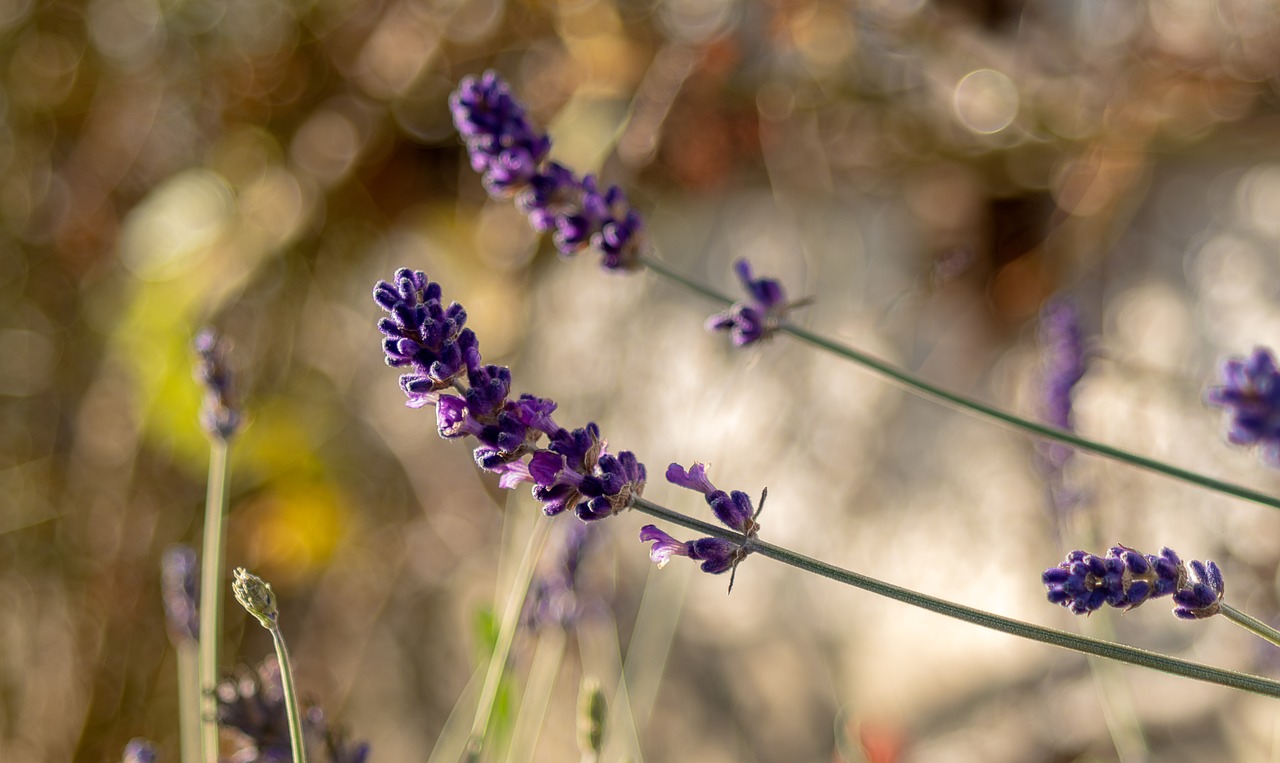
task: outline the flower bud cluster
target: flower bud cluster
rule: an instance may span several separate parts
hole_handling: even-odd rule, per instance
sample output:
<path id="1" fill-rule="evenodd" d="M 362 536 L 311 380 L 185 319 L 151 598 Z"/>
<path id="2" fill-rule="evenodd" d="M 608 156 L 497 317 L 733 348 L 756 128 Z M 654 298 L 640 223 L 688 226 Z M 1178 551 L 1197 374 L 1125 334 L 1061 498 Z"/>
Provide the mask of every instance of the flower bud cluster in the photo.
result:
<path id="1" fill-rule="evenodd" d="M 544 514 L 553 515 L 572 510 L 584 522 L 619 514 L 644 490 L 645 468 L 629 450 L 610 455 L 595 423 L 571 431 L 558 425 L 551 416 L 558 406 L 552 401 L 527 394 L 511 399 L 511 373 L 507 367 L 483 364 L 475 333 L 465 327 L 466 311 L 456 302 L 444 307 L 441 288 L 420 271 L 400 269 L 390 282 L 378 282 L 373 294 L 375 302 L 390 314 L 377 324 L 384 335 L 383 347 L 388 365 L 407 369 L 399 380 L 410 407 L 435 406 L 439 434 L 447 439 L 473 437 L 478 443 L 473 455 L 479 467 L 500 475 L 499 486 L 510 489 L 524 482 L 533 483 L 533 494 L 543 505 Z"/>
<path id="2" fill-rule="evenodd" d="M 705 537 L 690 541 L 679 541 L 653 525 L 647 525 L 641 529 L 640 538 L 641 542 L 653 542 L 649 556 L 660 568 L 666 565 L 673 556 L 684 556 L 701 563 L 701 570 L 716 575 L 733 569 L 751 552 L 743 545 L 723 538 Z M 715 487 L 708 478 L 705 464 L 695 462 L 688 470 L 673 462 L 666 472 L 666 479 L 673 484 L 702 493 L 718 519 L 729 528 L 749 538 L 754 538 L 760 529 L 756 519 L 759 511 L 753 507 L 750 497 L 740 491 L 726 492 Z M 763 508 L 764 496 L 759 507 Z"/>
<path id="3" fill-rule="evenodd" d="M 572 256 L 588 249 L 600 253 L 604 268 L 611 270 L 637 270 L 643 242 L 643 223 L 638 213 L 629 205 L 623 192 L 615 185 L 602 190 L 595 176 L 578 177 L 569 168 L 548 159 L 552 141 L 529 121 L 522 105 L 514 98 L 507 83 L 492 70 L 478 77 L 465 77 L 449 100 L 455 126 L 466 144 L 473 169 L 483 175 L 484 188 L 496 199 L 513 198 L 537 230 L 552 233 L 556 248 L 563 256 Z"/>
<path id="4" fill-rule="evenodd" d="M 232 438 L 243 425 L 241 413 L 235 399 L 233 377 L 227 358 L 227 344 L 212 328 L 205 328 L 199 332 L 194 341 L 194 347 L 197 357 L 194 375 L 205 391 L 205 398 L 200 417 L 202 427 L 211 435 L 224 441 Z"/>
<path id="5" fill-rule="evenodd" d="M 1096 556 L 1080 550 L 1072 551 L 1062 563 L 1045 571 L 1042 575 L 1049 601 L 1060 604 L 1076 614 L 1089 614 L 1106 605 L 1123 610 L 1133 609 L 1151 599 L 1171 595 L 1176 606 L 1174 614 L 1183 619 L 1202 619 L 1218 613 L 1225 586 L 1220 570 L 1214 562 L 1192 561 L 1190 577 L 1184 563 L 1174 551 L 1165 547 L 1158 555 L 1147 555 L 1121 545 L 1110 548 L 1106 556 Z"/>

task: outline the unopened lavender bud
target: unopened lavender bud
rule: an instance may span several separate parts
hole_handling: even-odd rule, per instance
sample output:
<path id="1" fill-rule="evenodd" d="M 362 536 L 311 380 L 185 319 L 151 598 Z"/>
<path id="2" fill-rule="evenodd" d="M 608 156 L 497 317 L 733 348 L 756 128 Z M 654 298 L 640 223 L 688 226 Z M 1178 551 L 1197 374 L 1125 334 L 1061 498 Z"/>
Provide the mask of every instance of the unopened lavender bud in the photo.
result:
<path id="1" fill-rule="evenodd" d="M 275 628 L 278 617 L 276 598 L 271 588 L 270 584 L 243 568 L 236 568 L 233 573 L 232 587 L 235 598 L 248 612 L 257 618 L 264 628 L 271 630 Z"/>
<path id="2" fill-rule="evenodd" d="M 594 676 L 585 676 L 580 687 L 578 706 L 578 746 L 586 760 L 597 760 L 602 751 L 607 711 L 607 704 L 601 684 Z"/>

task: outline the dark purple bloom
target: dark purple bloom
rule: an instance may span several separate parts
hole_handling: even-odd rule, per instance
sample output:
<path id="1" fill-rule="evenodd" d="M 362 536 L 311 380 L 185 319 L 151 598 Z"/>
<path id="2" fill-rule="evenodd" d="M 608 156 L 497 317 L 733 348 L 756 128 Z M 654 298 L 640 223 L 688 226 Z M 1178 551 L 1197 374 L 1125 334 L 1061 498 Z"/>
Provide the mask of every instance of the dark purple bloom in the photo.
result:
<path id="1" fill-rule="evenodd" d="M 1247 358 L 1232 357 L 1225 362 L 1223 368 L 1223 386 L 1209 387 L 1204 398 L 1208 404 L 1226 409 L 1228 424 L 1227 437 L 1232 443 L 1249 446 L 1258 446 L 1262 458 L 1267 465 L 1280 468 L 1280 375 L 1274 358 L 1268 350 L 1259 347 Z"/>
<path id="2" fill-rule="evenodd" d="M 191 547 L 184 545 L 175 545 L 166 549 L 162 557 L 161 568 L 161 592 L 171 639 L 175 644 L 182 640 L 195 641 L 198 637 L 198 565 L 196 552 Z"/>
<path id="3" fill-rule="evenodd" d="M 632 498 L 642 495 L 646 477 L 645 469 L 630 451 L 623 451 L 616 456 L 605 453 L 596 424 L 592 423 L 585 428 L 571 432 L 563 430 L 554 437 L 548 449 L 535 453 L 529 463 L 529 472 L 535 483 L 534 496 L 543 503 L 543 512 L 550 516 L 572 508 L 582 521 L 592 521 L 615 515 L 630 506 Z"/>
<path id="4" fill-rule="evenodd" d="M 749 496 L 741 491 L 726 492 L 715 487 L 707 476 L 705 464 L 695 462 L 687 471 L 677 463 L 670 464 L 666 473 L 667 480 L 673 484 L 702 493 L 718 519 L 724 524 L 737 532 L 750 536 L 755 534 L 758 530 L 757 524 L 754 520 L 756 513 Z"/>
<path id="5" fill-rule="evenodd" d="M 734 264 L 733 268 L 748 296 L 747 300 L 738 302 L 721 312 L 713 315 L 706 321 L 706 328 L 711 331 L 729 331 L 734 345 L 738 347 L 746 346 L 768 338 L 778 330 L 790 311 L 802 303 L 788 303 L 780 282 L 775 279 L 753 277 L 750 264 L 744 259 L 739 259 Z"/>
<path id="6" fill-rule="evenodd" d="M 602 454 L 598 460 L 593 475 L 594 481 L 584 484 L 580 489 L 589 500 L 576 506 L 576 514 L 582 521 L 592 521 L 615 515 L 630 507 L 633 498 L 642 496 L 647 476 L 645 468 L 630 451 L 622 451 L 617 456 Z"/>
<path id="7" fill-rule="evenodd" d="M 242 424 L 241 413 L 236 403 L 232 372 L 227 361 L 227 343 L 211 328 L 205 328 L 199 332 L 194 341 L 194 348 L 198 358 L 194 376 L 206 390 L 200 418 L 201 425 L 210 434 L 224 441 L 228 440 L 238 432 Z"/>
<path id="8" fill-rule="evenodd" d="M 471 76 L 464 78 L 449 99 L 455 125 L 467 145 L 473 169 L 482 174 L 486 189 L 496 198 L 505 198 L 529 184 L 550 149 L 550 139 L 530 123 L 521 104 L 512 97 L 508 84 L 491 70 L 478 78 Z"/>
<path id="9" fill-rule="evenodd" d="M 641 542 L 652 542 L 650 558 L 660 568 L 664 567 L 673 556 L 684 556 L 696 561 L 701 561 L 700 569 L 711 574 L 719 574 L 733 569 L 738 562 L 745 558 L 747 552 L 738 545 L 730 541 L 713 537 L 707 537 L 685 542 L 676 539 L 653 525 L 646 525 L 641 529 L 640 538 Z"/>
<path id="10" fill-rule="evenodd" d="M 1191 561 L 1189 576 L 1187 567 L 1173 550 L 1164 547 L 1158 556 L 1145 555 L 1124 546 L 1114 546 L 1104 558 L 1078 550 L 1071 552 L 1061 564 L 1045 571 L 1042 576 L 1050 601 L 1071 609 L 1075 614 L 1089 614 L 1105 605 L 1124 610 L 1133 609 L 1148 600 L 1171 595 L 1175 604 L 1174 615 L 1184 619 L 1202 619 L 1218 613 L 1225 586 L 1219 567 L 1212 562 Z"/>
<path id="11" fill-rule="evenodd" d="M 380 281 L 374 289 L 374 300 L 391 315 L 379 321 L 378 328 L 384 335 L 383 347 L 387 364 L 393 367 L 407 367 L 410 371 L 400 377 L 400 384 L 412 407 L 421 407 L 435 402 L 436 395 L 470 370 L 479 366 L 480 357 L 478 343 L 473 332 L 465 327 L 466 311 L 456 302 L 446 307 L 442 304 L 440 287 L 419 271 L 399 269 L 392 282 Z"/>
<path id="12" fill-rule="evenodd" d="M 135 738 L 127 743 L 123 752 L 122 763 L 156 763 L 158 756 L 154 744 L 144 738 Z"/>
<path id="13" fill-rule="evenodd" d="M 637 270 L 644 241 L 642 220 L 616 185 L 601 190 L 595 176 L 577 177 L 572 170 L 548 159 L 550 139 L 530 123 L 522 106 L 512 97 L 509 86 L 492 70 L 479 77 L 466 76 L 450 99 L 455 125 L 466 144 L 473 169 L 483 174 L 483 182 L 492 197 L 502 199 L 514 195 L 519 208 L 527 214 L 534 229 L 553 232 L 554 245 L 562 255 L 571 256 L 589 248 L 598 252 L 606 270 Z"/>
<path id="14" fill-rule="evenodd" d="M 1190 566 L 1190 585 L 1175 593 L 1173 598 L 1176 606 L 1173 613 L 1181 619 L 1203 619 L 1217 614 L 1220 610 L 1220 604 L 1225 592 L 1225 583 L 1219 567 L 1213 562 L 1191 561 Z"/>

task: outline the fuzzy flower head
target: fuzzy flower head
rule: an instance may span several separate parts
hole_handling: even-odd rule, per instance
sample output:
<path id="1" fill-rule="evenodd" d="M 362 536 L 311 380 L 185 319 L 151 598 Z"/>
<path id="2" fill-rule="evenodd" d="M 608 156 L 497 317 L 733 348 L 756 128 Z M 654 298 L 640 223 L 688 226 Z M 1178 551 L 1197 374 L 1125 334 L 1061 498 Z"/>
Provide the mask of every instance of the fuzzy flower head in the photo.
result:
<path id="1" fill-rule="evenodd" d="M 571 432 L 564 430 L 552 437 L 549 447 L 534 454 L 529 462 L 529 472 L 535 483 L 533 494 L 543 505 L 543 512 L 550 517 L 570 509 L 583 521 L 593 521 L 618 514 L 629 507 L 633 499 L 643 494 L 647 476 L 645 468 L 630 451 L 622 451 L 615 456 L 606 452 L 606 444 L 600 439 L 598 426 L 590 422 L 587 427 Z"/>
<path id="2" fill-rule="evenodd" d="M 493 199 L 513 198 L 537 231 L 552 233 L 555 247 L 566 258 L 588 250 L 600 254 L 602 266 L 611 271 L 638 270 L 645 243 L 643 220 L 629 204 L 623 191 L 616 186 L 603 187 L 593 175 L 579 177 L 570 169 L 547 158 L 552 144 L 548 136 L 530 122 L 522 105 L 513 96 L 509 85 L 493 71 L 464 78 L 450 100 L 454 123 L 466 145 L 473 169 L 482 174 L 483 184 Z"/>
<path id="3" fill-rule="evenodd" d="M 122 757 L 122 763 L 156 763 L 158 756 L 154 744 L 144 738 L 136 738 L 128 742 L 124 749 Z"/>
<path id="4" fill-rule="evenodd" d="M 779 329 L 791 310 L 806 303 L 802 302 L 789 303 L 779 280 L 768 278 L 754 278 L 749 262 L 743 258 L 735 262 L 733 268 L 747 294 L 747 299 L 735 303 L 727 309 L 711 316 L 705 324 L 708 331 L 728 331 L 735 346 L 744 347 L 771 337 Z"/>
<path id="5" fill-rule="evenodd" d="M 1274 358 L 1269 350 L 1259 347 L 1247 358 L 1232 357 L 1223 364 L 1223 385 L 1208 388 L 1204 397 L 1208 404 L 1226 410 L 1227 437 L 1233 444 L 1258 447 L 1262 459 L 1268 466 L 1280 468 L 1280 375 Z"/>
<path id="6" fill-rule="evenodd" d="M 161 592 L 171 639 L 175 643 L 186 640 L 195 641 L 198 637 L 198 565 L 196 552 L 190 546 L 174 545 L 165 550 L 161 564 Z"/>
<path id="7" fill-rule="evenodd" d="M 227 357 L 229 353 L 227 342 L 212 328 L 205 328 L 198 333 L 193 343 L 197 359 L 194 375 L 205 391 L 204 403 L 201 411 L 200 420 L 202 427 L 212 436 L 225 441 L 231 439 L 242 427 L 242 416 L 236 400 L 234 380 Z"/>

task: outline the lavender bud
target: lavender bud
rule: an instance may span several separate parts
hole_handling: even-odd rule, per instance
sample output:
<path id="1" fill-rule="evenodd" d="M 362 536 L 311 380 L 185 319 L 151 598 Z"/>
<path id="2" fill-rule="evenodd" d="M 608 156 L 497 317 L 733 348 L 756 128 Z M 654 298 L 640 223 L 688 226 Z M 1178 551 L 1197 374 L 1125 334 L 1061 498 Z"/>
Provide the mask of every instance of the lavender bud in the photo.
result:
<path id="1" fill-rule="evenodd" d="M 212 328 L 205 328 L 198 333 L 193 344 L 197 357 L 194 375 L 196 379 L 205 389 L 205 397 L 200 416 L 201 426 L 211 435 L 225 441 L 230 439 L 240 430 L 242 423 L 241 413 L 235 402 L 233 376 L 227 361 L 227 345 Z"/>
<path id="2" fill-rule="evenodd" d="M 788 303 L 779 280 L 766 278 L 753 278 L 750 264 L 744 259 L 738 259 L 733 268 L 748 296 L 747 300 L 737 302 L 729 308 L 710 317 L 705 324 L 708 331 L 729 331 L 734 346 L 743 347 L 767 339 L 779 329 L 791 310 L 798 307 L 800 303 Z"/>
<path id="3" fill-rule="evenodd" d="M 256 617 L 264 628 L 271 630 L 275 628 L 278 618 L 276 599 L 270 584 L 243 568 L 236 568 L 233 572 L 232 590 L 237 601 L 251 614 Z"/>
<path id="4" fill-rule="evenodd" d="M 1174 608 L 1174 614 L 1181 619 L 1203 619 L 1218 614 L 1225 591 L 1225 583 L 1219 567 L 1212 561 L 1205 563 L 1193 560 L 1190 564 L 1191 584 L 1174 594 L 1173 599 L 1178 606 Z"/>

